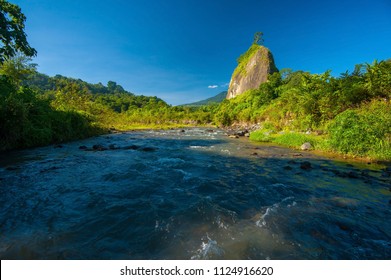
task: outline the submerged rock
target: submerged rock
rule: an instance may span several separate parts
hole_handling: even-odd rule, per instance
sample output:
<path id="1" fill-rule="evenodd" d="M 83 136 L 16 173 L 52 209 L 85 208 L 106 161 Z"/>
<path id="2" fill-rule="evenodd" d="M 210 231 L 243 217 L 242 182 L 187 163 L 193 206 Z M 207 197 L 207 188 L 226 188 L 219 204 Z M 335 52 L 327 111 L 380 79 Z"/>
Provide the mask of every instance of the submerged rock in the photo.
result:
<path id="1" fill-rule="evenodd" d="M 304 170 L 311 170 L 312 168 L 312 166 L 310 162 L 306 161 L 305 161 L 301 163 L 300 168 Z"/>
<path id="2" fill-rule="evenodd" d="M 107 148 L 99 144 L 94 144 L 96 145 L 93 145 L 92 149 L 95 151 L 103 151 L 107 150 Z"/>
<path id="3" fill-rule="evenodd" d="M 146 147 L 142 148 L 142 151 L 147 152 L 152 152 L 157 150 L 157 148 L 151 147 Z"/>
<path id="4" fill-rule="evenodd" d="M 81 150 L 85 150 L 88 149 L 87 146 L 83 145 L 81 146 L 79 146 L 80 151 Z"/>
<path id="5" fill-rule="evenodd" d="M 135 150 L 139 149 L 139 146 L 135 145 L 129 145 L 131 146 L 127 146 L 122 149 L 126 150 Z"/>
<path id="6" fill-rule="evenodd" d="M 110 150 L 116 150 L 121 148 L 118 147 L 114 144 L 110 144 L 109 147 Z"/>

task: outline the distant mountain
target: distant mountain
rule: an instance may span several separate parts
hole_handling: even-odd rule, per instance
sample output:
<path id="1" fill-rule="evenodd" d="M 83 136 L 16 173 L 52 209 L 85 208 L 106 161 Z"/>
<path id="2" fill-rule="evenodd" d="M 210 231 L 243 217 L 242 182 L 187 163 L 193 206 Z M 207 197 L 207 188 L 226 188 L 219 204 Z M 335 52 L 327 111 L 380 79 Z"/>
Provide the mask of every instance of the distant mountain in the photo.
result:
<path id="1" fill-rule="evenodd" d="M 188 104 L 181 105 L 184 106 L 197 106 L 210 105 L 216 103 L 220 103 L 224 100 L 226 99 L 227 91 L 224 91 L 214 96 L 207 99 L 192 103 Z"/>

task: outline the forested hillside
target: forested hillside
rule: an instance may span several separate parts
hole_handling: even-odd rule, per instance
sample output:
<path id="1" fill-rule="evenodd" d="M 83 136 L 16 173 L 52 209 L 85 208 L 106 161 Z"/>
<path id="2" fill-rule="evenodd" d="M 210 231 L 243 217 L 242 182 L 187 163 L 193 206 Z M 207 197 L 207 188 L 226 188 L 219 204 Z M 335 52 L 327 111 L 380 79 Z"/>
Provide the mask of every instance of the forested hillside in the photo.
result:
<path id="1" fill-rule="evenodd" d="M 34 71 L 18 82 L 6 73 L 3 66 L 0 82 L 1 97 L 0 104 L 0 133 L 1 137 L 0 150 L 44 145 L 77 139 L 108 132 L 112 130 L 124 130 L 138 128 L 165 128 L 174 126 L 197 125 L 211 123 L 212 119 L 209 108 L 203 107 L 197 108 L 173 107 L 157 97 L 149 97 L 133 94 L 124 90 L 121 86 L 111 81 L 105 86 L 101 84 L 91 84 L 81 80 L 59 76 L 51 77 Z M 5 63 L 11 64 L 15 62 L 11 59 Z"/>
<path id="2" fill-rule="evenodd" d="M 257 89 L 249 91 L 233 99 L 225 101 L 218 108 L 214 120 L 220 125 L 227 126 L 240 123 L 259 123 L 263 129 L 251 134 L 251 139 L 261 141 L 274 142 L 294 147 L 299 147 L 305 142 L 309 142 L 317 149 L 336 151 L 345 154 L 391 160 L 391 60 L 357 65 L 352 73 L 345 72 L 339 77 L 331 76 L 330 71 L 320 74 L 311 74 L 307 72 L 286 70 L 269 75 L 268 82 L 263 84 Z"/>

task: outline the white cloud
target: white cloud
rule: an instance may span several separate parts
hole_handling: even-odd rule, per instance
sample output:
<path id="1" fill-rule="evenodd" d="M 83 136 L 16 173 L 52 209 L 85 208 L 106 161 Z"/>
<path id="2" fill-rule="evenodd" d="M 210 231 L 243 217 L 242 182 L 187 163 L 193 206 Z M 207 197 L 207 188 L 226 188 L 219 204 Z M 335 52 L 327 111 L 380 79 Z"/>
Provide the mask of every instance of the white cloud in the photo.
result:
<path id="1" fill-rule="evenodd" d="M 209 85 L 208 87 L 209 89 L 213 89 L 218 88 L 218 85 Z"/>
<path id="2" fill-rule="evenodd" d="M 220 87 L 228 87 L 229 85 L 229 83 L 225 83 L 225 84 L 220 85 Z"/>

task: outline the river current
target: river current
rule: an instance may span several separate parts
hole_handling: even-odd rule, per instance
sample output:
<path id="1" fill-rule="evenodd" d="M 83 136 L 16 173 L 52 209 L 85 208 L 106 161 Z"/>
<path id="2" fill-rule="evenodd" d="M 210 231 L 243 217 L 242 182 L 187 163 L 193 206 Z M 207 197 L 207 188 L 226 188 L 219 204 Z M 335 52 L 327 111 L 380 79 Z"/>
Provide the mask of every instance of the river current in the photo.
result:
<path id="1" fill-rule="evenodd" d="M 235 139 L 228 138 L 223 131 L 196 128 L 187 130 L 143 131 L 112 134 L 65 144 L 14 152 L 0 155 L 0 259 L 391 259 L 391 187 L 390 169 L 372 164 L 338 161 L 313 154 L 270 145 L 254 143 L 245 138 Z"/>

